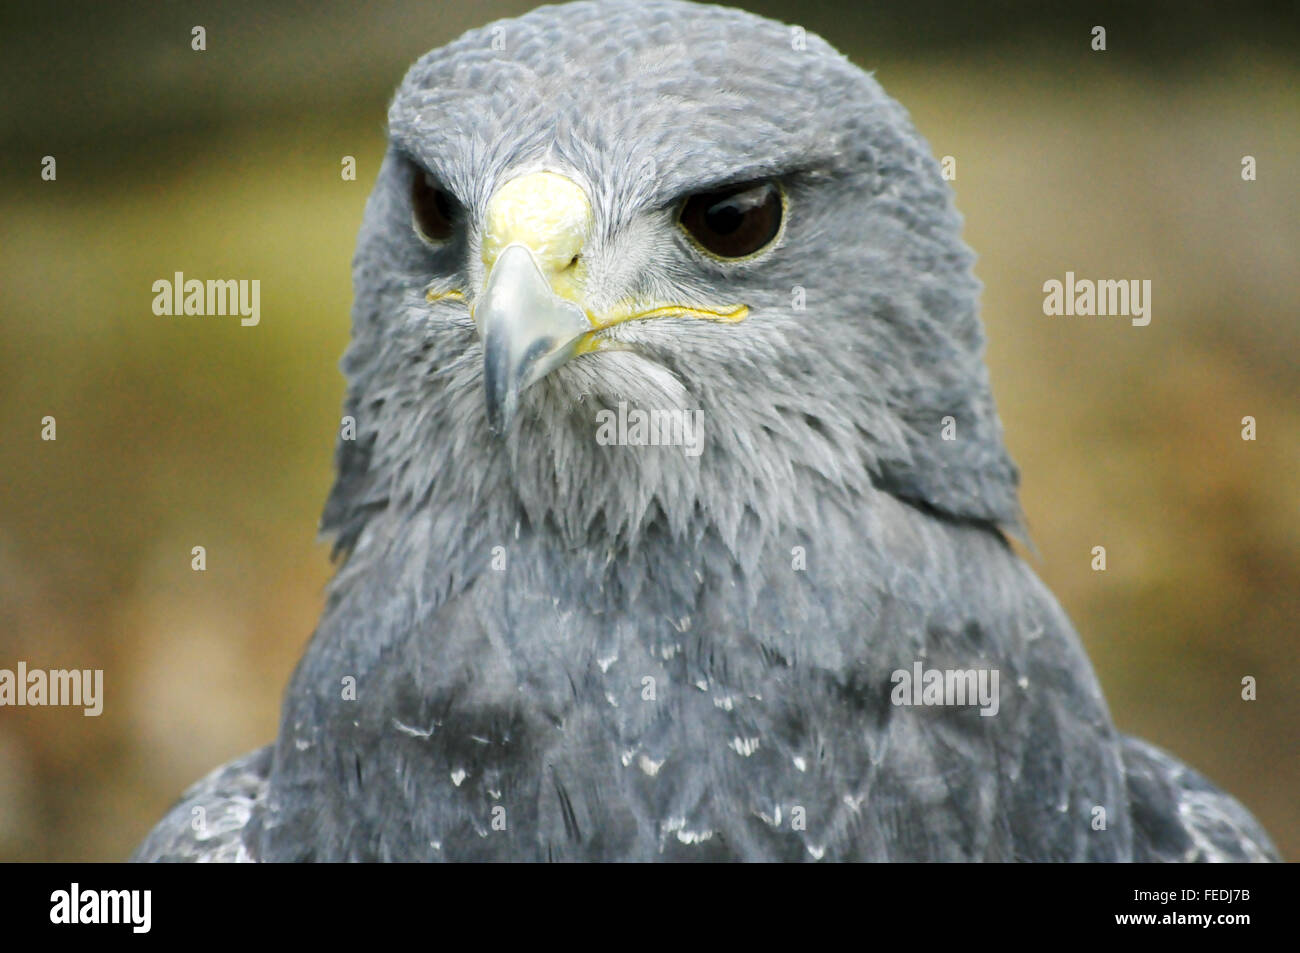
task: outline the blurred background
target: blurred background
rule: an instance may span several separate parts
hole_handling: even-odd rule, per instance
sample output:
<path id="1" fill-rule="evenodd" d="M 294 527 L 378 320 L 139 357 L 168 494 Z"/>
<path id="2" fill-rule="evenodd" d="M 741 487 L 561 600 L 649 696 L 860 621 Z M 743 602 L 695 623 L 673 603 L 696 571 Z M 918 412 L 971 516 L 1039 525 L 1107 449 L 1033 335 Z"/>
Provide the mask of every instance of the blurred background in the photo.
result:
<path id="1" fill-rule="evenodd" d="M 0 668 L 103 668 L 106 702 L 100 718 L 61 708 L 0 708 L 0 860 L 122 860 L 185 787 L 218 764 L 274 738 L 281 690 L 316 621 L 331 565 L 314 529 L 328 486 L 344 383 L 336 365 L 347 341 L 352 242 L 383 150 L 386 100 L 413 59 L 473 26 L 530 8 L 529 2 L 396 3 L 8 4 L 0 11 L 0 248 Z M 1247 803 L 1291 860 L 1300 859 L 1300 219 L 1300 31 L 1295 4 L 1089 4 L 1086 14 L 1026 3 L 849 2 L 834 4 L 754 2 L 748 8 L 816 31 L 869 70 L 908 108 L 937 155 L 957 158 L 956 192 L 982 280 L 991 370 L 1009 445 L 1023 471 L 1023 499 L 1036 552 L 1027 555 L 1079 627 L 1120 727 L 1170 748 Z M 1142 329 L 1121 318 L 1044 317 L 1042 283 L 1072 270 L 1080 277 L 1151 278 L 1154 319 Z M 237 318 L 154 316 L 152 283 L 179 271 L 193 277 L 261 279 L 261 326 L 242 329 Z M 1258 679 L 1258 701 L 1240 700 L 1242 676 Z M 1094 545 L 1107 546 L 1108 571 L 1090 570 Z M 1092 26 L 1107 27 L 1107 51 L 1090 50 Z M 1258 181 L 1241 180 L 1242 156 L 1257 157 Z M 57 442 L 39 439 L 44 415 L 57 418 Z M 342 156 L 357 157 L 357 181 L 340 179 Z M 191 571 L 193 546 L 207 547 L 207 572 Z M 44 155 L 57 157 L 57 181 L 40 179 Z M 1245 415 L 1257 418 L 1258 440 L 1240 439 Z M 207 51 L 191 50 L 193 26 L 206 27 Z"/>

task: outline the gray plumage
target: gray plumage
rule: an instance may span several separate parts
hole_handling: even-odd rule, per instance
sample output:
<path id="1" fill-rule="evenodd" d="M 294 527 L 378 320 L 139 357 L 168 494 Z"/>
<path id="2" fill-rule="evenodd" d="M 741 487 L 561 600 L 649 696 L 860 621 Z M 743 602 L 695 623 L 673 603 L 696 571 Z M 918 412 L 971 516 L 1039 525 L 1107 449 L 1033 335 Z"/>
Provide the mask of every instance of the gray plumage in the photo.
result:
<path id="1" fill-rule="evenodd" d="M 382 860 L 550 859 L 1215 860 L 1274 857 L 1266 835 L 1240 805 L 1167 755 L 1117 734 L 1087 659 L 1063 611 L 1002 535 L 1018 528 L 1017 480 L 988 388 L 971 255 L 939 168 L 903 110 L 867 75 L 812 35 L 802 50 L 789 28 L 739 11 L 662 0 L 552 6 L 472 32 L 415 63 L 389 109 L 390 147 L 367 207 L 354 263 L 353 339 L 343 363 L 357 439 L 339 442 L 338 477 L 323 518 L 344 556 L 317 631 L 288 687 L 276 743 L 200 781 L 139 848 L 137 859 Z M 691 302 L 744 301 L 750 316 L 736 325 L 678 316 L 626 322 L 605 333 L 624 348 L 578 356 L 524 392 L 506 433 L 492 433 L 484 405 L 483 350 L 469 307 L 487 277 L 480 237 L 488 200 L 505 180 L 539 168 L 561 171 L 588 190 L 595 226 L 583 252 L 591 307 L 633 296 Z M 674 223 L 679 199 L 714 184 L 769 178 L 781 181 L 790 204 L 779 246 L 755 260 L 729 264 L 700 255 Z M 891 705 L 891 673 L 920 661 L 933 668 L 997 668 L 1000 711 Z M 595 414 L 622 401 L 633 407 L 701 409 L 706 448 L 598 446 Z M 456 238 L 434 249 L 411 230 L 410 179 L 426 168 L 466 210 Z M 466 300 L 426 300 L 427 288 L 464 288 Z M 943 418 L 954 418 L 958 439 L 941 439 Z M 806 310 L 791 308 L 794 288 L 805 290 Z"/>

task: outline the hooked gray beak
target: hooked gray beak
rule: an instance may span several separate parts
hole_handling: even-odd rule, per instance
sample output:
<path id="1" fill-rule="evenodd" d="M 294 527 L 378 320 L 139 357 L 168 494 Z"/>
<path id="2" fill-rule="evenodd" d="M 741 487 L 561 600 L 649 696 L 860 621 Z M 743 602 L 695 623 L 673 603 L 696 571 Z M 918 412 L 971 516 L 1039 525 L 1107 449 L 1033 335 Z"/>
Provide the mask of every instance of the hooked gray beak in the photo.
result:
<path id="1" fill-rule="evenodd" d="M 581 339 L 594 328 L 578 305 L 555 294 L 530 248 L 515 242 L 504 249 L 494 263 L 473 315 L 484 350 L 484 375 L 488 421 L 494 431 L 504 435 L 517 412 L 519 395 L 576 354 Z"/>

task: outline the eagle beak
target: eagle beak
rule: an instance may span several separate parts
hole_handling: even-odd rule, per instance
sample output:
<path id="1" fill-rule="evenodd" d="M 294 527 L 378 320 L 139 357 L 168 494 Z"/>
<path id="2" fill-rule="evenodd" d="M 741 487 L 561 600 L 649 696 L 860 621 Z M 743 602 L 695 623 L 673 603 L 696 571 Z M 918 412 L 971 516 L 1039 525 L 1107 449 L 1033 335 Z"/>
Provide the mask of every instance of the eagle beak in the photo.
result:
<path id="1" fill-rule="evenodd" d="M 515 242 L 504 248 L 496 259 L 473 314 L 484 351 L 484 375 L 488 421 L 494 431 L 504 435 L 517 412 L 519 396 L 528 388 L 574 356 L 584 336 L 594 328 L 578 304 L 556 295 L 530 247 Z"/>

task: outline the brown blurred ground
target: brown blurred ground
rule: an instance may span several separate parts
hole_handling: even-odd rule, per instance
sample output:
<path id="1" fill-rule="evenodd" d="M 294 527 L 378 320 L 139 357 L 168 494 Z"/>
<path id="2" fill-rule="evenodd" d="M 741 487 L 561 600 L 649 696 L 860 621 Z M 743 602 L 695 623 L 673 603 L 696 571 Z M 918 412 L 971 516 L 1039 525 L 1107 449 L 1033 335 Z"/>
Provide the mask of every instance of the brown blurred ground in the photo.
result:
<path id="1" fill-rule="evenodd" d="M 188 782 L 275 735 L 280 692 L 318 614 L 330 564 L 313 531 L 327 489 L 343 384 L 335 363 L 346 342 L 352 243 L 381 152 L 384 99 L 412 58 L 469 26 L 528 4 L 449 8 L 407 2 L 361 16 L 348 5 L 238 10 L 229 21 L 173 6 L 166 18 L 109 21 L 74 3 L 69 37 L 99 30 L 92 47 L 53 39 L 49 20 L 5 35 L 6 59 L 38 71 L 7 90 L 0 203 L 0 667 L 103 667 L 107 702 L 99 719 L 60 709 L 0 709 L 0 859 L 114 859 L 124 857 Z M 1300 105 L 1297 64 L 1225 21 L 1221 43 L 1190 56 L 1143 54 L 1112 27 L 1112 56 L 1087 51 L 1087 27 L 1053 21 L 1012 39 L 908 45 L 862 18 L 821 11 L 804 21 L 869 68 L 910 111 L 937 153 L 958 158 L 957 195 L 979 261 L 993 377 L 1037 552 L 1029 557 L 1069 611 L 1087 644 L 1120 727 L 1168 747 L 1245 801 L 1292 859 L 1300 858 L 1300 400 Z M 262 325 L 246 330 L 233 318 L 155 318 L 151 282 L 180 270 L 192 276 L 261 278 Z M 1115 318 L 1045 318 L 1041 284 L 1069 270 L 1082 277 L 1151 278 L 1155 311 L 1149 328 Z M 190 24 L 208 23 L 209 53 L 189 51 Z M 40 155 L 58 156 L 58 182 L 39 181 Z M 1240 180 L 1241 155 L 1258 157 L 1259 182 Z M 339 180 L 342 155 L 358 157 L 358 182 Z M 1107 546 L 1109 571 L 1089 570 L 1092 546 Z M 44 414 L 58 418 L 58 442 L 38 439 Z M 1240 701 L 1240 678 L 1258 678 L 1259 701 Z M 190 571 L 191 546 L 207 546 L 208 571 Z M 1258 418 L 1259 441 L 1240 440 L 1242 416 Z M 59 65 L 88 60 L 95 72 L 66 78 Z M 891 5 L 893 30 L 910 22 Z"/>

